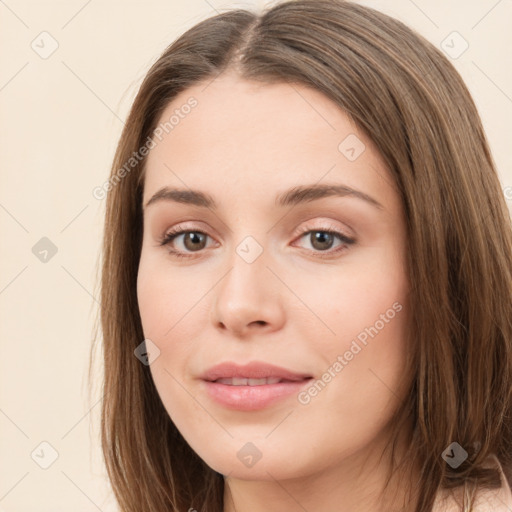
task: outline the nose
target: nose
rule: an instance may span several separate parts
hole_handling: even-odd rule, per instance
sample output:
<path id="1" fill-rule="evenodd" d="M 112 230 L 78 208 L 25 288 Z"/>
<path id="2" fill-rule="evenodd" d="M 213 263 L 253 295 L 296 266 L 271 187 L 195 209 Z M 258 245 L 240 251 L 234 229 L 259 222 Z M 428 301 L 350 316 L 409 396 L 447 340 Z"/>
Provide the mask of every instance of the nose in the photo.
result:
<path id="1" fill-rule="evenodd" d="M 240 338 L 245 338 L 255 333 L 269 333 L 282 328 L 285 318 L 282 297 L 284 290 L 283 284 L 275 275 L 275 270 L 267 268 L 269 263 L 265 249 L 254 261 L 247 260 L 236 251 L 230 261 L 230 268 L 214 289 L 215 297 L 212 309 L 212 320 L 216 328 L 231 333 Z"/>

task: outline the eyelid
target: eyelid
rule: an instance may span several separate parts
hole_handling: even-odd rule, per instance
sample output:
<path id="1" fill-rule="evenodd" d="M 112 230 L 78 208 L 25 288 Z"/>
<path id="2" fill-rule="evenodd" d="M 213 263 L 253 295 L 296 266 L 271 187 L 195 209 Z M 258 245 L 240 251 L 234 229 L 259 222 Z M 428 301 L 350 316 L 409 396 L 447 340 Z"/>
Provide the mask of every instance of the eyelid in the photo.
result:
<path id="1" fill-rule="evenodd" d="M 309 255 L 315 258 L 335 260 L 337 259 L 353 245 L 357 244 L 357 241 L 355 237 L 347 235 L 342 229 L 334 225 L 326 226 L 306 226 L 300 230 L 298 234 L 294 238 L 294 242 L 301 239 L 308 234 L 314 232 L 320 232 L 329 233 L 340 241 L 340 245 L 336 248 L 323 251 L 308 249 L 304 249 Z"/>
<path id="2" fill-rule="evenodd" d="M 193 232 L 194 233 L 199 233 L 203 234 L 211 239 L 214 239 L 207 231 L 199 228 L 190 227 L 179 225 L 165 231 L 163 235 L 158 238 L 158 245 L 161 246 L 167 245 L 169 239 L 174 240 L 179 236 L 185 234 Z"/>
<path id="3" fill-rule="evenodd" d="M 208 233 L 212 232 L 217 236 L 216 231 L 209 227 L 202 227 L 200 221 L 183 221 L 171 227 L 164 230 L 163 234 L 159 235 L 157 239 L 161 240 L 168 236 L 170 233 L 177 232 L 179 235 L 183 232 L 200 232 L 206 234 L 212 238 L 214 237 Z"/>
<path id="4" fill-rule="evenodd" d="M 322 258 L 335 258 L 339 252 L 356 243 L 356 238 L 351 235 L 347 235 L 343 229 L 333 224 L 325 225 L 313 225 L 307 224 L 303 227 L 299 228 L 293 235 L 293 242 L 302 238 L 307 234 L 313 232 L 325 232 L 337 237 L 343 247 L 337 249 L 324 251 L 305 249 L 309 254 Z M 172 241 L 181 235 L 193 232 L 200 233 L 212 239 L 215 239 L 205 230 L 192 226 L 182 224 L 178 224 L 164 232 L 158 241 L 158 246 L 170 246 Z M 205 252 L 206 248 L 195 252 L 191 252 L 169 249 L 170 253 L 175 256 L 187 258 L 191 258 L 198 257 Z"/>
<path id="5" fill-rule="evenodd" d="M 302 234 L 306 233 L 310 231 L 330 231 L 338 233 L 342 235 L 346 238 L 355 241 L 355 237 L 347 233 L 348 229 L 344 229 L 335 224 L 330 221 L 322 221 L 326 224 L 316 225 L 311 225 L 308 223 L 312 221 L 305 221 L 305 226 L 297 229 L 297 230 L 294 236 L 298 236 Z"/>

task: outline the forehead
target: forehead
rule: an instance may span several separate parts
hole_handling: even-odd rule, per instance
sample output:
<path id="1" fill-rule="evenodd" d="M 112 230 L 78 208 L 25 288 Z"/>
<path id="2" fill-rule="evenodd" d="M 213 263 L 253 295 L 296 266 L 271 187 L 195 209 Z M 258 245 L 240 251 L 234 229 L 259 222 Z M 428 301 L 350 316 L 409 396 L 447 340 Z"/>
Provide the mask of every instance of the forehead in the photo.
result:
<path id="1" fill-rule="evenodd" d="M 165 185 L 207 190 L 223 201 L 235 200 L 234 191 L 240 198 L 275 197 L 276 191 L 304 183 L 338 182 L 367 191 L 369 195 L 379 196 L 385 202 L 383 185 L 392 188 L 391 179 L 379 154 L 371 141 L 334 102 L 318 91 L 301 85 L 284 83 L 268 84 L 247 81 L 232 75 L 223 75 L 213 80 L 197 84 L 183 91 L 166 107 L 159 120 L 160 138 L 152 137 L 156 145 L 148 154 L 144 192 L 144 202 L 159 188 Z M 231 196 L 221 196 L 229 190 Z"/>

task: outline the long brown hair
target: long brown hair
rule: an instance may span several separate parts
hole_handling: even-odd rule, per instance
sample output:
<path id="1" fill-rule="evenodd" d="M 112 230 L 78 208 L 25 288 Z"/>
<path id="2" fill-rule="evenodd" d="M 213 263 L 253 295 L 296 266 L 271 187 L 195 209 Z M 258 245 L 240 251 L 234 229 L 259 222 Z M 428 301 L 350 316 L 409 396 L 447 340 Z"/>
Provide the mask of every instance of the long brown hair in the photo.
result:
<path id="1" fill-rule="evenodd" d="M 230 10 L 200 22 L 172 43 L 149 70 L 134 101 L 114 157 L 106 202 L 101 283 L 101 327 L 103 343 L 104 382 L 101 429 L 102 449 L 113 490 L 123 512 L 203 511 L 222 512 L 224 478 L 205 464 L 183 439 L 162 405 L 148 369 L 133 354 L 144 338 L 137 304 L 136 283 L 142 236 L 142 197 L 145 157 L 120 175 L 119 171 L 153 134 L 161 113 L 177 94 L 198 82 L 212 80 L 224 71 L 236 71 L 241 78 L 265 83 L 290 82 L 315 88 L 336 103 L 374 141 L 392 175 L 403 202 L 407 226 L 411 313 L 410 327 L 412 350 L 408 365 L 413 377 L 409 394 L 394 416 L 392 446 L 406 423 L 412 419 L 409 456 L 419 464 L 422 478 L 415 485 L 418 497 L 415 512 L 430 512 L 437 491 L 475 483 L 490 488 L 501 485 L 498 470 L 483 467 L 485 459 L 495 453 L 510 483 L 512 474 L 512 233 L 510 216 L 475 104 L 455 68 L 439 50 L 402 23 L 375 10 L 342 0 L 287 0 L 259 14 L 243 10 Z M 468 458 L 457 468 L 450 467 L 441 455 L 454 440 L 468 452 Z M 389 475 L 399 465 L 393 457 Z"/>

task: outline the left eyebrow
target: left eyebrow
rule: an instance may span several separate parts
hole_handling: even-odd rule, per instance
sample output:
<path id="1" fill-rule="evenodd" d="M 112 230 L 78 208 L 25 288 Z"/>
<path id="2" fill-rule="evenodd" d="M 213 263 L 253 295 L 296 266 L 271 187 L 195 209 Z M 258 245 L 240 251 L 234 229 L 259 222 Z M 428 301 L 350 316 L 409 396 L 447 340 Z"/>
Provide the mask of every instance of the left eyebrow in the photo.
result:
<path id="1" fill-rule="evenodd" d="M 295 205 L 302 203 L 313 201 L 323 198 L 334 196 L 342 197 L 349 196 L 357 198 L 365 201 L 379 209 L 384 209 L 381 203 L 372 197 L 363 192 L 341 184 L 323 184 L 321 185 L 315 184 L 306 186 L 297 186 L 279 195 L 276 199 L 276 205 L 282 206 Z"/>
<path id="2" fill-rule="evenodd" d="M 313 201 L 328 197 L 336 196 L 340 197 L 349 196 L 360 199 L 370 204 L 379 209 L 385 208 L 374 198 L 363 192 L 341 184 L 312 184 L 314 185 L 298 186 L 288 190 L 278 195 L 275 201 L 276 206 L 284 207 Z M 145 208 L 154 203 L 161 201 L 171 201 L 180 203 L 189 204 L 214 210 L 217 209 L 217 204 L 211 196 L 201 191 L 188 189 L 179 189 L 163 187 L 154 194 L 147 202 L 144 207 Z"/>

